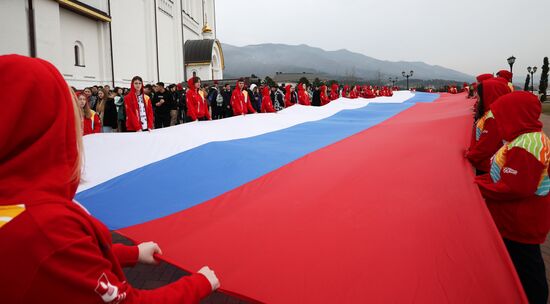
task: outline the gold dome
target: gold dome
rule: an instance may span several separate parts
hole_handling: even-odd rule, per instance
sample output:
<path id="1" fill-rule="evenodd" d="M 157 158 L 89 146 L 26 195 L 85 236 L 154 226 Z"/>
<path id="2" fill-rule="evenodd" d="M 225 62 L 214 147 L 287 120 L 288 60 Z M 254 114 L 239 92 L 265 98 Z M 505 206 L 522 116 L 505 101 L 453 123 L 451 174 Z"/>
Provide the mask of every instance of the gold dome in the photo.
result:
<path id="1" fill-rule="evenodd" d="M 212 31 L 212 30 L 208 25 L 207 23 L 203 26 L 202 31 L 204 33 L 211 33 Z"/>

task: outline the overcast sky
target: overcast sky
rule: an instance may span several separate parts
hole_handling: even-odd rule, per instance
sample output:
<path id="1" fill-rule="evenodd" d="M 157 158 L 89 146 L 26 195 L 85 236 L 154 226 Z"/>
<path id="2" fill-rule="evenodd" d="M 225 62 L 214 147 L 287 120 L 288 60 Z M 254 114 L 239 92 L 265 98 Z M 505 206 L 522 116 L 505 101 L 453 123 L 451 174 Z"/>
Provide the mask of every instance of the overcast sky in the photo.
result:
<path id="1" fill-rule="evenodd" d="M 507 58 L 513 54 L 517 59 L 514 68 L 514 82 L 523 82 L 527 73 L 526 66 L 535 65 L 540 68 L 544 56 L 550 56 L 550 0 L 463 0 L 459 1 L 423 0 L 315 0 L 217 0 L 216 5 L 216 15 L 217 37 L 221 42 L 239 46 L 264 43 L 305 44 L 328 50 L 346 49 L 382 60 L 399 61 L 423 61 L 429 64 L 443 66 L 474 75 L 486 72 L 494 72 L 500 69 L 508 69 Z M 536 73 L 535 80 L 540 79 L 540 72 Z"/>

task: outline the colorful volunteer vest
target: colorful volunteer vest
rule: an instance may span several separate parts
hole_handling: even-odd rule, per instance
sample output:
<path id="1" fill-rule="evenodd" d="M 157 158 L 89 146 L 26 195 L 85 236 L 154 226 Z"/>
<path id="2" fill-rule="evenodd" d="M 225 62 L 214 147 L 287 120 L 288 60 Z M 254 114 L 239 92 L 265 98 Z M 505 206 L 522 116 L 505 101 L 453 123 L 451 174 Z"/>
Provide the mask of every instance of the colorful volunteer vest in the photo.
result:
<path id="1" fill-rule="evenodd" d="M 21 205 L 14 205 L 0 206 L 0 228 L 12 220 L 24 211 L 25 211 L 25 205 L 19 204 Z"/>
<path id="2" fill-rule="evenodd" d="M 494 119 L 494 117 L 492 111 L 489 110 L 480 118 L 476 124 L 476 141 L 479 141 L 481 135 L 484 129 L 485 123 L 487 119 Z"/>
<path id="3" fill-rule="evenodd" d="M 491 160 L 491 169 L 490 171 L 491 177 L 494 183 L 498 182 L 501 177 L 501 170 L 514 170 L 510 168 L 502 168 L 506 162 L 506 153 L 513 148 L 522 148 L 531 154 L 545 166 L 541 176 L 538 187 L 535 193 L 538 196 L 546 196 L 550 190 L 550 179 L 548 176 L 548 171 L 550 156 L 550 143 L 548 138 L 543 132 L 534 132 L 532 133 L 526 133 L 519 136 L 511 142 L 506 144 L 498 150 Z"/>

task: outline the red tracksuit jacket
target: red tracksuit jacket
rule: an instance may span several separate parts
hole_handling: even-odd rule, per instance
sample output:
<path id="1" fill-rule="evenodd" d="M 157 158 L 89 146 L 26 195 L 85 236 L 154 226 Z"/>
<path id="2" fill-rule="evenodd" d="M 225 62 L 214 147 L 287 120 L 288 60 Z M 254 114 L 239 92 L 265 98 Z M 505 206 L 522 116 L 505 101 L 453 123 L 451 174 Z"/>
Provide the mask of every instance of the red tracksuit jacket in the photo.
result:
<path id="1" fill-rule="evenodd" d="M 83 120 L 83 135 L 86 135 L 96 133 L 100 133 L 102 125 L 98 114 L 93 111 L 92 112 L 92 117 L 88 118 L 84 117 Z"/>
<path id="2" fill-rule="evenodd" d="M 0 56 L 0 87 L 10 88 L 10 98 L 15 101 L 4 104 L 2 110 L 6 126 L 18 125 L 17 133 L 11 128 L 0 128 L 0 303 L 40 304 L 75 303 L 81 304 L 120 303 L 196 303 L 212 291 L 210 284 L 202 274 L 192 274 L 162 288 L 146 291 L 136 289 L 128 284 L 121 267 L 133 264 L 137 261 L 138 249 L 134 246 L 113 245 L 108 229 L 72 201 L 78 185 L 79 153 L 77 135 L 80 117 L 75 114 L 76 104 L 63 77 L 53 65 L 43 60 L 16 55 Z M 29 92 L 40 95 L 40 103 L 29 97 Z"/>
<path id="3" fill-rule="evenodd" d="M 271 113 L 276 112 L 273 106 L 273 104 L 270 95 L 270 90 L 267 86 L 262 89 L 262 93 L 263 97 L 262 96 L 261 112 L 264 113 Z"/>

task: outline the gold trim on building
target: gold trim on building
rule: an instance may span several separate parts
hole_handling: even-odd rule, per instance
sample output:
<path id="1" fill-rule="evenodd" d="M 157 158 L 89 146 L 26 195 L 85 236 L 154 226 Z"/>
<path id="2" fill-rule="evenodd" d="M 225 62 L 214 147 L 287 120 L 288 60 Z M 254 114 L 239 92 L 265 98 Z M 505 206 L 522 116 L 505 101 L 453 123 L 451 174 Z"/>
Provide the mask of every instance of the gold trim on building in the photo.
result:
<path id="1" fill-rule="evenodd" d="M 94 19 L 106 22 L 111 22 L 111 18 L 108 16 L 99 13 L 71 0 L 57 0 L 57 1 L 60 5 Z"/>

